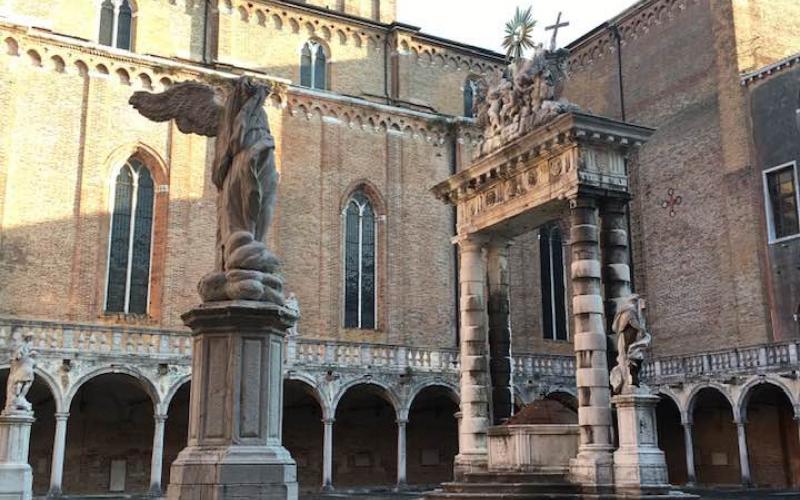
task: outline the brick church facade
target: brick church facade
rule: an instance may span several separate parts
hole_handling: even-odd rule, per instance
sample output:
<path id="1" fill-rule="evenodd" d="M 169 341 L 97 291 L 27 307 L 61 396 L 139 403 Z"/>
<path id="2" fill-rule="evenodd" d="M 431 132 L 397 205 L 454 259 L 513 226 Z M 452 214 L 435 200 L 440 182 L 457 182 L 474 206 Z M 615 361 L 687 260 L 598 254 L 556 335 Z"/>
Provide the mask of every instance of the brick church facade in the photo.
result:
<path id="1" fill-rule="evenodd" d="M 250 75 L 274 85 L 267 108 L 281 174 L 278 213 L 268 244 L 282 260 L 288 291 L 296 295 L 303 319 L 286 343 L 284 441 L 296 460 L 302 489 L 436 484 L 449 478 L 457 448 L 458 377 L 457 254 L 451 243 L 455 214 L 428 191 L 433 185 L 470 164 L 481 135 L 469 112 L 476 81 L 505 66 L 503 55 L 427 34 L 396 20 L 396 0 L 212 0 L 0 0 L 0 348 L 7 349 L 23 331 L 34 331 L 40 374 L 31 394 L 37 417 L 30 450 L 36 493 L 158 492 L 167 486 L 170 463 L 185 444 L 192 344 L 179 316 L 197 302 L 196 283 L 214 264 L 215 191 L 209 175 L 214 140 L 181 134 L 172 123 L 149 123 L 126 103 L 134 90 L 160 91 L 177 81 Z M 567 98 L 593 113 L 657 128 L 654 137 L 629 164 L 635 197 L 630 206 L 634 287 L 647 298 L 655 351 L 645 370 L 649 385 L 660 394 L 659 428 L 673 483 L 800 486 L 800 326 L 800 240 L 797 163 L 800 159 L 800 5 L 788 0 L 644 0 L 572 43 Z M 515 398 L 518 406 L 546 397 L 574 406 L 574 368 L 565 285 L 567 236 L 556 221 L 513 242 L 510 263 Z"/>

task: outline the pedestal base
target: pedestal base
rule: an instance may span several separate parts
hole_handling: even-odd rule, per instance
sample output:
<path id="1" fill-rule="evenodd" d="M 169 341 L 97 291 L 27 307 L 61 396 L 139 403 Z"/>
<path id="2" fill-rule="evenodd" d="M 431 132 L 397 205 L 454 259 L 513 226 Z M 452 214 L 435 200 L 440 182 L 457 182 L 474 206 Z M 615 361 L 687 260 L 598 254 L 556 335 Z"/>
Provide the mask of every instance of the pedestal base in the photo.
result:
<path id="1" fill-rule="evenodd" d="M 488 470 L 488 454 L 457 454 L 454 460 L 454 481 L 462 481 L 468 473 L 483 472 Z"/>
<path id="2" fill-rule="evenodd" d="M 298 498 L 298 487 L 295 463 L 286 449 L 280 446 L 274 447 L 258 447 L 237 446 L 233 447 L 213 448 L 190 447 L 183 450 L 171 467 L 170 483 L 167 494 L 168 500 L 196 500 L 249 499 L 264 498 L 280 500 L 292 500 Z"/>
<path id="3" fill-rule="evenodd" d="M 617 491 L 634 494 L 657 494 L 669 491 L 668 476 L 664 453 L 658 448 L 655 410 L 659 397 L 648 394 L 635 393 L 614 396 L 611 401 L 617 408 L 619 441 L 621 446 L 614 453 L 614 475 Z"/>
<path id="4" fill-rule="evenodd" d="M 28 455 L 31 426 L 35 420 L 30 412 L 20 412 L 0 415 L 0 500 L 30 500 L 32 496 L 32 470 L 28 462 Z"/>
<path id="5" fill-rule="evenodd" d="M 570 460 L 569 471 L 569 480 L 574 484 L 580 485 L 582 489 L 587 492 L 606 492 L 613 489 L 614 469 L 613 459 L 609 448 L 604 446 L 595 450 L 590 447 L 585 446 L 580 449 L 576 458 Z"/>
<path id="6" fill-rule="evenodd" d="M 279 304 L 248 301 L 205 303 L 183 315 L 184 322 L 193 329 L 193 358 L 188 445 L 180 454 L 172 466 L 167 498 L 171 500 L 209 500 L 254 499 L 297 500 L 298 490 L 295 461 L 281 444 L 283 396 L 283 336 L 296 320 L 296 314 Z"/>

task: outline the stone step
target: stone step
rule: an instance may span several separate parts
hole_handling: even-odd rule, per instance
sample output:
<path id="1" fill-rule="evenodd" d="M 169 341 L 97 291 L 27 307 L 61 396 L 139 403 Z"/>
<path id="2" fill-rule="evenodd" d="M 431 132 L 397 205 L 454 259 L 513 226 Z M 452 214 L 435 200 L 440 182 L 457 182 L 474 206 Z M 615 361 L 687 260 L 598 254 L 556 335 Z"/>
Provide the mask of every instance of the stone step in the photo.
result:
<path id="1" fill-rule="evenodd" d="M 517 494 L 550 494 L 579 493 L 579 489 L 576 485 L 568 483 L 536 483 L 532 482 L 516 483 L 505 482 L 503 483 L 479 483 L 471 482 L 469 483 L 442 483 L 442 491 L 449 493 L 473 493 L 492 494 L 497 492 Z"/>
<path id="2" fill-rule="evenodd" d="M 471 483 L 512 483 L 516 484 L 523 483 L 550 484 L 569 484 L 566 473 L 558 472 L 539 472 L 535 473 L 513 472 L 474 472 L 465 474 L 464 482 Z"/>

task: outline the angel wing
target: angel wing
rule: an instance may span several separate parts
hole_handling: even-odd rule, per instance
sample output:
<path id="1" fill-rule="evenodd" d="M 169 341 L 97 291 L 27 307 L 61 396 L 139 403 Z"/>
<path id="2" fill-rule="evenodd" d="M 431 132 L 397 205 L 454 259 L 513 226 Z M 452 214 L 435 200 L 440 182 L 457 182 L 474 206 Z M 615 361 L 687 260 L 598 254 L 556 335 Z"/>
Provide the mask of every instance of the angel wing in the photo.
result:
<path id="1" fill-rule="evenodd" d="M 221 117 L 223 106 L 217 102 L 216 93 L 213 87 L 204 84 L 193 82 L 182 82 L 175 85 L 163 92 L 156 94 L 140 91 L 135 92 L 128 101 L 140 114 L 153 121 L 162 122 L 174 119 L 180 131 L 184 133 L 193 133 L 209 137 L 216 137 Z"/>

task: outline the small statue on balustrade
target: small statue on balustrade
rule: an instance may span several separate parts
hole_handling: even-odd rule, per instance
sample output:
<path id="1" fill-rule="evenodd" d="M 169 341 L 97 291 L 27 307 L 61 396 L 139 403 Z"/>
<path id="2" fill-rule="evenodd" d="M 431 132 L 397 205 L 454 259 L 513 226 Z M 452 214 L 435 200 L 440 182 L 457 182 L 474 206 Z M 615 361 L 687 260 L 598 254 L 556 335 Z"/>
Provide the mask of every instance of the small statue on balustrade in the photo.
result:
<path id="1" fill-rule="evenodd" d="M 13 351 L 10 361 L 10 369 L 6 391 L 6 401 L 3 413 L 5 415 L 17 413 L 28 413 L 32 411 L 32 406 L 26 397 L 34 381 L 35 373 L 35 360 L 37 353 L 33 349 L 32 344 L 33 334 L 30 332 L 24 332 L 21 344 Z"/>
<path id="2" fill-rule="evenodd" d="M 652 337 L 648 331 L 644 314 L 645 300 L 635 293 L 625 298 L 616 314 L 611 327 L 617 336 L 617 364 L 610 373 L 610 380 L 613 393 L 617 394 L 630 393 L 640 386 L 639 374 L 646 354 L 650 347 Z"/>

